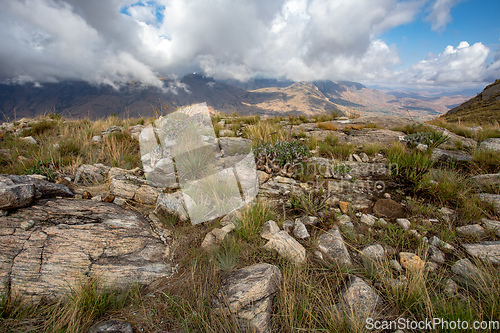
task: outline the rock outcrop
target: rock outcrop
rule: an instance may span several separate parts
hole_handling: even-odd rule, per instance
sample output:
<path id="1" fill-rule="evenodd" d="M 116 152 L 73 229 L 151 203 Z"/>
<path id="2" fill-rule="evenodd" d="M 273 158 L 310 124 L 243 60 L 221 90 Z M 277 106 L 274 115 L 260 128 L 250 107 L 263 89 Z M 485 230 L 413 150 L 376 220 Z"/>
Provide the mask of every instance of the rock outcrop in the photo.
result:
<path id="1" fill-rule="evenodd" d="M 107 286 L 120 289 L 130 287 L 136 283 L 147 284 L 156 279 L 170 276 L 173 272 L 173 266 L 169 263 L 170 249 L 152 232 L 148 223 L 141 215 L 109 203 L 72 199 L 40 199 L 32 206 L 11 211 L 8 216 L 0 217 L 0 281 L 2 286 L 9 288 L 11 293 L 17 293 L 38 299 L 42 297 L 53 298 L 64 296 L 75 284 L 91 277 L 97 277 Z"/>

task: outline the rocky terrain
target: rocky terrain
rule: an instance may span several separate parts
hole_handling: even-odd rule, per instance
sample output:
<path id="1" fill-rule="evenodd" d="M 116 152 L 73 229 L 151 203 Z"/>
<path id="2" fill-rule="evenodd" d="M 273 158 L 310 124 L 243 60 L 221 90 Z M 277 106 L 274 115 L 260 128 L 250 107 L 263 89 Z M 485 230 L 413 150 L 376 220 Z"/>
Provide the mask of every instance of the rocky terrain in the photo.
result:
<path id="1" fill-rule="evenodd" d="M 419 321 L 427 316 L 443 316 L 448 311 L 461 311 L 470 306 L 470 320 L 499 320 L 499 302 L 487 297 L 500 291 L 498 264 L 500 264 L 500 172 L 498 164 L 481 164 L 485 154 L 490 159 L 500 155 L 500 138 L 481 138 L 481 142 L 455 134 L 444 128 L 420 123 L 402 117 L 363 117 L 358 119 L 331 119 L 323 122 L 300 121 L 294 117 L 273 122 L 257 121 L 242 117 L 237 122 L 231 117 L 213 118 L 226 163 L 239 153 L 233 152 L 227 142 L 233 145 L 247 145 L 253 141 L 259 186 L 257 199 L 237 210 L 199 225 L 190 225 L 190 200 L 178 184 L 165 185 L 145 178 L 143 167 L 128 168 L 103 163 L 80 163 L 72 168 L 30 169 L 38 172 L 24 175 L 2 174 L 0 177 L 0 279 L 5 293 L 2 302 L 2 327 L 15 327 L 21 331 L 29 325 L 43 331 L 43 324 L 14 319 L 5 299 L 21 296 L 31 302 L 64 300 L 80 283 L 98 278 L 104 286 L 117 292 L 141 286 L 140 306 L 130 300 L 128 306 L 93 317 L 78 329 L 92 332 L 255 331 L 258 332 L 324 329 L 330 331 L 364 331 L 367 318 L 396 321 L 399 317 Z M 41 119 L 1 124 L 2 164 L 5 168 L 13 161 L 7 157 L 14 154 L 13 141 L 24 147 L 42 145 L 45 139 L 53 145 L 56 139 L 43 136 L 22 136 L 27 128 L 35 128 Z M 135 144 L 146 127 L 145 124 L 104 128 L 99 136 L 88 133 L 93 148 L 104 147 L 118 132 L 128 136 Z M 256 130 L 275 125 L 275 131 L 260 137 Z M 426 159 L 414 161 L 408 166 L 402 157 Z M 448 321 L 461 317 L 453 312 L 447 314 Z M 276 142 L 295 142 L 279 149 Z M 464 188 L 452 187 L 453 182 L 463 184 Z M 158 308 L 160 303 L 171 304 L 166 308 Z M 422 174 L 411 173 L 421 167 Z M 285 150 L 285 163 L 280 159 Z"/>

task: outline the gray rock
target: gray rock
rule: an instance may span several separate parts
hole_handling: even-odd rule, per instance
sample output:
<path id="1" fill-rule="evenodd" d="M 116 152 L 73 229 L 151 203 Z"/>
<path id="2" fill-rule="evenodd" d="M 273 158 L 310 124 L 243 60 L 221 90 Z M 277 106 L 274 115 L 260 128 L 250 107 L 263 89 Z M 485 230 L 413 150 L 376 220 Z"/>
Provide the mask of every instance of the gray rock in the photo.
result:
<path id="1" fill-rule="evenodd" d="M 133 329 L 130 323 L 124 321 L 118 320 L 108 320 L 96 324 L 91 327 L 88 332 L 89 333 L 133 333 Z"/>
<path id="2" fill-rule="evenodd" d="M 484 202 L 491 203 L 495 208 L 495 212 L 498 214 L 500 214 L 500 195 L 496 194 L 483 193 L 479 194 L 479 196 L 480 200 Z"/>
<path id="3" fill-rule="evenodd" d="M 112 126 L 101 131 L 101 135 L 104 136 L 108 135 L 115 132 L 121 132 L 125 129 L 123 127 L 115 125 Z"/>
<path id="4" fill-rule="evenodd" d="M 158 216 L 167 216 L 176 215 L 180 220 L 185 221 L 187 220 L 189 216 L 185 207 L 183 193 L 179 192 L 169 194 L 171 193 L 162 193 L 158 198 L 156 205 L 155 214 Z"/>
<path id="5" fill-rule="evenodd" d="M 409 230 L 411 224 L 409 220 L 408 219 L 398 218 L 397 220 L 396 218 L 396 223 L 400 226 L 405 230 Z"/>
<path id="6" fill-rule="evenodd" d="M 342 291 L 341 296 L 342 301 L 340 307 L 349 319 L 357 321 L 359 320 L 363 320 L 368 317 L 372 317 L 375 313 L 382 300 L 376 291 L 360 278 L 352 275 L 345 289 Z"/>
<path id="7" fill-rule="evenodd" d="M 377 219 L 375 216 L 368 214 L 362 214 L 360 220 L 360 222 L 370 226 L 374 226 L 377 221 Z"/>
<path id="8" fill-rule="evenodd" d="M 0 188 L 4 185 L 20 185 L 22 184 L 33 185 L 35 189 L 35 194 L 36 198 L 40 198 L 63 197 L 70 197 L 74 196 L 73 192 L 65 185 L 61 184 L 55 184 L 48 181 L 31 176 L 5 175 L 0 175 Z"/>
<path id="9" fill-rule="evenodd" d="M 0 209 L 7 209 L 18 208 L 27 206 L 31 204 L 35 197 L 35 186 L 28 184 L 20 184 L 18 185 L 11 185 L 0 188 Z"/>
<path id="10" fill-rule="evenodd" d="M 435 148 L 432 153 L 431 158 L 435 160 L 444 161 L 448 161 L 455 160 L 459 162 L 468 162 L 472 161 L 472 157 L 470 154 L 461 152 L 446 150 L 438 148 Z"/>
<path id="11" fill-rule="evenodd" d="M 238 137 L 224 137 L 219 139 L 219 143 L 221 148 L 224 152 L 224 156 L 245 155 L 251 152 L 252 144 L 251 140 Z"/>
<path id="12" fill-rule="evenodd" d="M 139 214 L 110 203 L 96 202 L 89 200 L 63 199 L 40 199 L 31 207 L 21 208 L 2 218 L 0 230 L 0 285 L 10 287 L 10 292 L 38 299 L 44 296 L 50 299 L 62 297 L 79 281 L 84 281 L 90 277 L 99 277 L 106 286 L 121 289 L 132 287 L 137 284 L 148 284 L 156 279 L 170 276 L 173 272 L 173 266 L 170 262 L 170 250 L 151 230 L 149 223 Z M 29 220 L 34 222 L 30 228 L 21 228 L 22 223 Z"/>
<path id="13" fill-rule="evenodd" d="M 34 144 L 32 145 L 38 144 L 38 141 L 31 136 L 27 136 L 29 137 L 23 137 L 19 139 L 22 140 L 30 144 Z"/>
<path id="14" fill-rule="evenodd" d="M 379 243 L 374 245 L 370 245 L 366 247 L 362 250 L 362 255 L 363 263 L 364 267 L 368 270 L 375 270 L 380 267 L 381 263 L 386 259 L 386 254 L 384 249 Z"/>
<path id="15" fill-rule="evenodd" d="M 289 234 L 292 234 L 294 227 L 294 222 L 290 220 L 285 220 L 283 224 L 283 230 Z"/>
<path id="16" fill-rule="evenodd" d="M 268 220 L 270 221 L 265 222 L 260 233 L 260 236 L 265 239 L 270 240 L 273 236 L 279 232 L 280 232 L 280 229 L 276 222 L 272 220 Z"/>
<path id="17" fill-rule="evenodd" d="M 303 264 L 306 260 L 306 252 L 305 248 L 292 237 L 284 231 L 280 231 L 272 237 L 269 241 L 264 247 L 269 250 L 277 251 L 279 255 L 290 260 L 296 264 Z"/>
<path id="18" fill-rule="evenodd" d="M 304 224 L 300 219 L 296 219 L 293 231 L 293 233 L 296 238 L 303 239 L 310 237 L 310 236 Z"/>
<path id="19" fill-rule="evenodd" d="M 447 296 L 451 298 L 455 296 L 458 292 L 458 286 L 456 282 L 449 278 L 445 281 L 445 285 L 444 292 L 446 295 Z"/>
<path id="20" fill-rule="evenodd" d="M 265 263 L 261 263 L 228 273 L 222 282 L 221 286 L 212 303 L 213 308 L 218 311 L 227 316 L 233 315 L 236 317 L 240 331 L 265 332 L 269 332 L 272 312 L 272 307 L 274 298 L 279 290 L 282 278 L 282 275 L 278 267 Z"/>
<path id="21" fill-rule="evenodd" d="M 442 251 L 437 247 L 433 245 L 429 245 L 429 251 L 428 249 L 429 256 L 429 260 L 438 264 L 444 264 L 445 262 L 445 257 Z"/>
<path id="22" fill-rule="evenodd" d="M 139 140 L 140 134 L 142 131 L 146 126 L 145 125 L 137 124 L 139 125 L 130 126 L 129 128 L 130 136 L 135 139 L 138 140 Z"/>
<path id="23" fill-rule="evenodd" d="M 481 142 L 479 148 L 482 149 L 490 150 L 495 151 L 500 151 L 500 138 L 489 138 L 491 139 L 487 139 Z"/>
<path id="24" fill-rule="evenodd" d="M 154 205 L 161 193 L 161 190 L 156 187 L 154 183 L 129 174 L 122 174 L 112 177 L 110 185 L 110 193 L 115 196 L 149 205 Z"/>
<path id="25" fill-rule="evenodd" d="M 336 264 L 340 266 L 345 266 L 350 267 L 352 263 L 350 256 L 341 234 L 338 227 L 335 226 L 327 232 L 318 237 L 317 241 L 317 245 L 319 250 L 323 255 L 324 259 L 329 262 Z"/>
<path id="26" fill-rule="evenodd" d="M 107 172 L 109 171 L 94 165 L 86 165 L 84 164 L 78 168 L 75 177 L 75 183 L 91 184 L 103 182 L 107 177 Z"/>
<path id="27" fill-rule="evenodd" d="M 314 216 L 303 216 L 305 217 L 301 218 L 301 221 L 304 225 L 309 226 L 314 225 L 318 225 L 319 223 L 319 218 Z"/>
<path id="28" fill-rule="evenodd" d="M 353 159 L 357 162 L 362 162 L 362 161 L 361 157 L 357 154 L 352 154 Z"/>
<path id="29" fill-rule="evenodd" d="M 457 280 L 460 282 L 474 283 L 475 281 L 479 281 L 481 278 L 481 272 L 470 260 L 465 258 L 457 261 L 451 268 L 453 273 L 457 274 Z"/>
<path id="30" fill-rule="evenodd" d="M 492 220 L 484 218 L 481 221 L 481 222 L 486 229 L 494 231 L 499 238 L 500 236 L 500 221 Z"/>
<path id="31" fill-rule="evenodd" d="M 468 225 L 456 228 L 457 233 L 461 235 L 468 236 L 483 237 L 485 236 L 485 232 L 484 228 L 480 225 L 478 224 L 474 224 L 472 225 Z"/>
<path id="32" fill-rule="evenodd" d="M 402 267 L 398 261 L 393 259 L 389 261 L 389 265 L 396 271 L 398 272 L 402 272 Z"/>
<path id="33" fill-rule="evenodd" d="M 101 142 L 102 138 L 102 136 L 100 135 L 96 135 L 92 137 L 92 143 L 97 143 Z"/>
<path id="34" fill-rule="evenodd" d="M 438 237 L 434 236 L 432 236 L 429 242 L 430 244 L 439 248 L 442 249 L 449 251 L 454 251 L 455 249 L 453 246 L 439 239 Z"/>
<path id="35" fill-rule="evenodd" d="M 486 190 L 494 188 L 500 188 L 500 173 L 496 173 L 498 174 L 484 174 L 478 175 L 471 177 L 471 184 L 475 190 Z"/>
<path id="36" fill-rule="evenodd" d="M 369 158 L 367 154 L 363 152 L 361 153 L 360 153 L 359 157 L 360 157 L 362 162 L 367 163 L 365 162 L 369 162 Z"/>
<path id="37" fill-rule="evenodd" d="M 474 244 L 461 244 L 470 255 L 478 258 L 485 259 L 489 260 L 492 264 L 500 264 L 500 241 L 487 241 Z"/>

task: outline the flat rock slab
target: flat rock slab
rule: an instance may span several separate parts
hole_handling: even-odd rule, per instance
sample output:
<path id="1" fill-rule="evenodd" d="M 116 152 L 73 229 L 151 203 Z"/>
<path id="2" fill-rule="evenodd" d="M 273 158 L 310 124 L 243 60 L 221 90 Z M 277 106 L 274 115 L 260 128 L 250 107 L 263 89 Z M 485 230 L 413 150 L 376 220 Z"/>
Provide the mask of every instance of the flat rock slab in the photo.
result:
<path id="1" fill-rule="evenodd" d="M 359 130 L 354 130 L 351 135 L 347 135 L 345 138 L 345 141 L 356 145 L 361 145 L 370 143 L 391 144 L 389 143 L 399 142 L 400 137 L 406 136 L 404 132 L 393 131 L 386 129 L 380 129 L 364 128 Z"/>
<path id="2" fill-rule="evenodd" d="M 75 284 L 96 275 L 108 287 L 120 289 L 130 287 L 136 283 L 146 284 L 160 278 L 170 276 L 173 272 L 173 266 L 170 262 L 170 249 L 152 232 L 149 224 L 141 215 L 109 203 L 70 199 L 44 199 L 36 202 L 33 206 L 19 209 L 0 219 L 0 286 L 10 287 L 10 292 L 19 293 L 38 299 L 44 296 L 51 299 L 65 295 Z"/>
<path id="3" fill-rule="evenodd" d="M 493 264 L 500 264 L 500 241 L 486 241 L 481 243 L 471 244 L 462 244 L 466 251 L 471 255 L 478 258 L 487 259 Z"/>
<path id="4" fill-rule="evenodd" d="M 497 194 L 481 193 L 479 195 L 480 200 L 484 202 L 491 203 L 495 208 L 496 213 L 500 213 L 500 195 Z"/>

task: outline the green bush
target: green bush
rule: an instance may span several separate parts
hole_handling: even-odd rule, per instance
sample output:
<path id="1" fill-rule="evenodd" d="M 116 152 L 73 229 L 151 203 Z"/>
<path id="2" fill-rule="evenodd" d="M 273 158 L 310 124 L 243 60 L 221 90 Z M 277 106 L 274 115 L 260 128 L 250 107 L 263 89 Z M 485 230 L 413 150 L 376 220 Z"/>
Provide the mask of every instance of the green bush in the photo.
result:
<path id="1" fill-rule="evenodd" d="M 275 162 L 282 167 L 288 164 L 294 164 L 306 161 L 311 155 L 310 151 L 304 144 L 296 140 L 291 141 L 279 141 L 275 143 L 265 143 L 263 142 L 255 148 L 254 152 L 257 159 L 264 159 L 270 160 Z"/>

